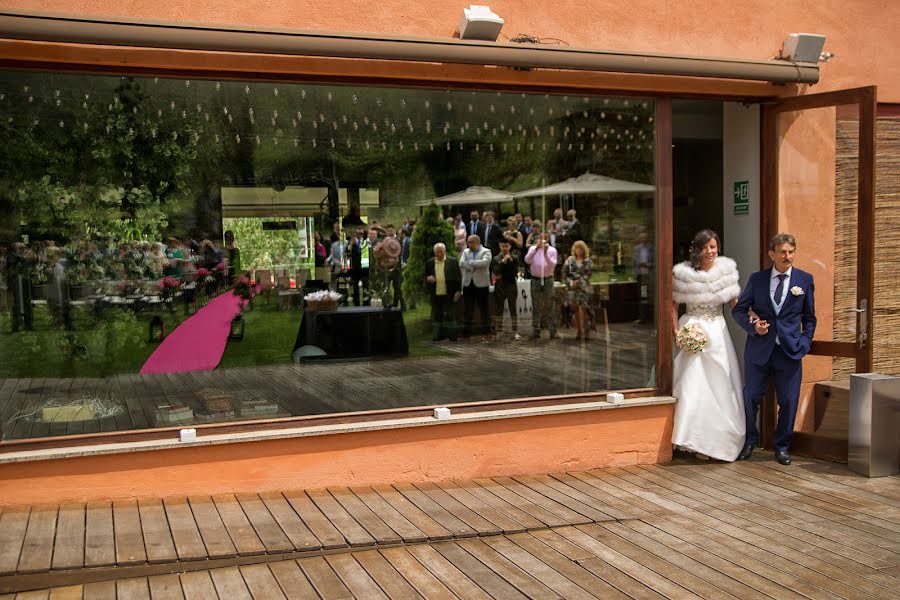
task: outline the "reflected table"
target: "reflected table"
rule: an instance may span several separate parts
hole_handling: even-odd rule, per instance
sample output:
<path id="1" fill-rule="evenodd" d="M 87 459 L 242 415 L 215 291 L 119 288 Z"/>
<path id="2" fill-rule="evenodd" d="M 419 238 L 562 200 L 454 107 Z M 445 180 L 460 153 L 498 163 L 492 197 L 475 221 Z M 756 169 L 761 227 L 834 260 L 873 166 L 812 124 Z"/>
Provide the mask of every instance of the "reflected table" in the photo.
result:
<path id="1" fill-rule="evenodd" d="M 295 351 L 302 346 L 316 346 L 327 354 L 316 358 L 346 358 L 367 357 L 379 355 L 408 355 L 408 341 L 402 313 L 398 308 L 365 307 L 341 307 L 332 311 L 305 311 L 300 326 L 294 348 Z"/>

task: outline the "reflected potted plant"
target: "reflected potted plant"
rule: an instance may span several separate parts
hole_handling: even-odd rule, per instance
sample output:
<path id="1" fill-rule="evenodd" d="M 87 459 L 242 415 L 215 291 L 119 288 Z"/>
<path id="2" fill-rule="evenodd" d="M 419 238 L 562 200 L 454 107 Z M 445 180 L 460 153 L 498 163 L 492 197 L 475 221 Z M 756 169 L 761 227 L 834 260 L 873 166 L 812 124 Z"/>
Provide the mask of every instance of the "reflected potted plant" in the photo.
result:
<path id="1" fill-rule="evenodd" d="M 371 306 L 389 307 L 389 303 L 384 302 L 391 288 L 399 265 L 399 259 L 401 251 L 401 245 L 397 239 L 390 237 L 379 242 L 372 251 L 372 262 L 369 275 L 368 292 Z"/>
<path id="2" fill-rule="evenodd" d="M 243 339 L 245 323 L 243 313 L 244 309 L 252 299 L 253 294 L 250 279 L 246 275 L 242 275 L 237 279 L 232 292 L 238 299 L 238 312 L 232 319 L 229 335 L 229 339 L 238 340 Z"/>

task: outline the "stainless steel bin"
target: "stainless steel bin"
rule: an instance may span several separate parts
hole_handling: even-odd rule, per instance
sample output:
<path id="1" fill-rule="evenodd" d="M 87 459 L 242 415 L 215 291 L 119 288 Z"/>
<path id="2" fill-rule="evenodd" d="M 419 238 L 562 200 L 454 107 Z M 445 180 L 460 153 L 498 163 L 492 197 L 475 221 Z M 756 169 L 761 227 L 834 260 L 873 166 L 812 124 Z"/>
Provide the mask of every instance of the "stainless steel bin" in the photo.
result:
<path id="1" fill-rule="evenodd" d="M 872 373 L 851 375 L 848 441 L 849 445 L 848 466 L 853 471 L 871 478 L 891 475 L 900 472 L 900 377 L 889 376 Z"/>

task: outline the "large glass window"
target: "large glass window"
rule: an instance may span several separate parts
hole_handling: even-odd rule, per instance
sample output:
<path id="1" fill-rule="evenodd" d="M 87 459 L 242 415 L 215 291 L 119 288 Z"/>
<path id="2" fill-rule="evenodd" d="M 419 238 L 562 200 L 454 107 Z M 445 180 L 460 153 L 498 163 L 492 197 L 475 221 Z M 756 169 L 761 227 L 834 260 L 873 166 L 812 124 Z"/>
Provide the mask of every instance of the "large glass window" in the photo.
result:
<path id="1" fill-rule="evenodd" d="M 654 113 L 651 99 L 291 83 L 271 83 L 4 72 L 0 76 L 0 269 L 0 402 L 4 439 L 569 394 L 655 385 Z"/>

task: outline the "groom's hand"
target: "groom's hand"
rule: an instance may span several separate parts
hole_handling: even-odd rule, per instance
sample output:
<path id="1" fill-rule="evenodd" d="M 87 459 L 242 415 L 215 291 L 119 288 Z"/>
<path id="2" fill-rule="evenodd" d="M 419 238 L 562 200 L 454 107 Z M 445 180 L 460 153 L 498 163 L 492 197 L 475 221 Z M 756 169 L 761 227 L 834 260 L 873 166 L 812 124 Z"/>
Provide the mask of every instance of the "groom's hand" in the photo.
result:
<path id="1" fill-rule="evenodd" d="M 767 334 L 769 329 L 769 324 L 767 321 L 759 319 L 754 324 L 755 330 L 757 335 L 762 336 Z"/>

